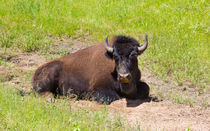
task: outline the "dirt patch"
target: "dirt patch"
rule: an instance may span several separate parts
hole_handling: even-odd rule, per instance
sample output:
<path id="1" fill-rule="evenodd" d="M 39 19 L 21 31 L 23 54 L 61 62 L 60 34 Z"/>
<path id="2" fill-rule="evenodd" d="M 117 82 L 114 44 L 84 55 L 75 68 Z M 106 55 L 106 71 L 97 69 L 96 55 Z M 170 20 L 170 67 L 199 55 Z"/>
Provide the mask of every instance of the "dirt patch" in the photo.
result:
<path id="1" fill-rule="evenodd" d="M 37 67 L 45 62 L 45 58 L 43 56 L 31 53 L 22 53 L 10 59 L 10 62 L 17 66 L 18 67 L 22 70 L 24 71 L 35 70 Z"/>
<path id="2" fill-rule="evenodd" d="M 10 81 L 14 78 L 15 74 L 7 67 L 3 66 L 0 66 L 0 82 L 3 82 Z"/>
<path id="3" fill-rule="evenodd" d="M 210 114 L 210 110 L 200 108 L 199 106 L 193 107 L 191 107 L 181 104 L 174 103 L 170 101 L 166 100 L 161 101 L 157 102 L 152 101 L 134 100 L 130 100 L 122 99 L 112 103 L 109 105 L 102 105 L 97 103 L 93 101 L 87 101 L 83 100 L 77 101 L 72 101 L 71 104 L 72 106 L 81 107 L 86 107 L 91 110 L 93 111 L 97 111 L 101 109 L 102 107 L 106 107 L 109 111 L 110 117 L 112 117 L 117 113 L 119 113 L 127 117 L 124 117 L 124 122 L 134 127 L 140 126 L 142 130 L 177 130 L 183 130 L 183 131 L 187 129 L 193 130 L 197 130 L 208 131 L 210 128 L 210 120 L 209 118 Z"/>
<path id="4" fill-rule="evenodd" d="M 189 106 L 173 103 L 171 101 L 163 100 L 165 101 L 155 102 L 145 102 L 135 107 L 130 107 L 126 106 L 129 104 L 127 102 L 124 98 L 123 100 L 117 101 L 111 104 L 110 107 L 116 109 L 114 110 L 123 111 L 127 117 L 129 124 L 133 125 L 134 126 L 138 124 L 140 125 L 143 130 L 184 130 L 188 128 L 188 127 L 192 130 L 209 130 L 210 128 L 210 120 L 209 118 L 210 114 L 209 110 L 203 110 L 198 107 L 190 108 Z M 135 100 L 137 101 L 132 101 L 133 103 L 137 102 L 137 104 L 139 100 Z"/>
<path id="5" fill-rule="evenodd" d="M 193 99 L 197 100 L 196 94 L 196 90 L 193 88 L 186 88 L 185 85 L 178 85 L 172 81 L 166 82 L 158 78 L 150 72 L 145 69 L 142 73 L 142 80 L 146 82 L 150 85 L 151 89 L 151 95 L 154 100 L 149 100 L 145 101 L 141 100 L 130 100 L 122 99 L 114 102 L 110 105 L 106 106 L 110 112 L 110 114 L 114 112 L 122 112 L 127 118 L 129 124 L 134 126 L 139 124 L 143 130 L 185 130 L 188 128 L 192 130 L 210 130 L 210 115 L 209 106 L 204 108 L 198 104 L 200 106 L 195 105 L 192 107 L 182 104 L 178 104 L 173 101 L 168 97 L 170 93 L 176 91 L 183 95 L 188 90 Z M 49 54 L 45 55 L 39 55 L 35 53 L 26 53 L 20 52 L 14 55 L 4 58 L 4 60 L 22 71 L 23 76 L 28 77 L 27 73 L 31 71 L 33 72 L 39 66 L 43 64 L 50 59 L 56 58 L 62 56 L 66 54 L 71 53 L 86 47 L 93 44 L 91 43 L 86 43 L 78 39 L 66 38 L 54 38 L 54 43 L 49 51 Z M 7 81 L 10 81 L 17 85 L 20 85 L 23 89 L 27 91 L 31 89 L 30 80 L 23 78 L 19 76 L 14 80 L 8 76 L 4 74 Z M 72 105 L 75 106 L 87 107 L 93 110 L 97 110 L 104 106 L 92 101 L 72 101 Z M 5 67 L 0 67 L 0 73 L 2 69 L 4 72 L 10 70 L 9 68 Z M 46 56 L 50 54 L 50 58 Z M 207 103 L 209 102 L 207 98 Z M 31 77 L 31 74 L 28 75 Z"/>
<path id="6" fill-rule="evenodd" d="M 53 54 L 57 55 L 61 54 L 59 55 L 64 55 L 66 54 L 75 52 L 91 45 L 93 44 L 89 42 L 89 41 L 89 37 L 86 37 L 85 40 L 79 39 L 81 38 L 74 39 L 70 37 L 64 36 L 60 38 L 56 37 L 52 37 L 54 41 L 54 42 L 50 50 L 50 54 L 53 55 Z M 87 41 L 88 41 L 88 42 L 84 42 Z"/>

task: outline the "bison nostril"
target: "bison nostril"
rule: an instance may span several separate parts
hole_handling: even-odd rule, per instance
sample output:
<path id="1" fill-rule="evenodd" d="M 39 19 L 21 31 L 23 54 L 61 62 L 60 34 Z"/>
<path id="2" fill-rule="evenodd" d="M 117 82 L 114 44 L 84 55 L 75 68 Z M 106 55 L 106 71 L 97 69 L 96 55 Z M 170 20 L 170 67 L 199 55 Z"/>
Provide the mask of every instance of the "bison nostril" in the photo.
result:
<path id="1" fill-rule="evenodd" d="M 121 83 L 130 83 L 131 77 L 132 76 L 128 73 L 122 73 L 124 74 L 119 73 L 118 76 L 119 74 L 118 79 L 120 82 Z"/>
<path id="2" fill-rule="evenodd" d="M 130 79 L 130 74 L 128 73 L 122 73 L 124 74 L 119 73 L 119 75 L 121 79 L 125 78 Z"/>

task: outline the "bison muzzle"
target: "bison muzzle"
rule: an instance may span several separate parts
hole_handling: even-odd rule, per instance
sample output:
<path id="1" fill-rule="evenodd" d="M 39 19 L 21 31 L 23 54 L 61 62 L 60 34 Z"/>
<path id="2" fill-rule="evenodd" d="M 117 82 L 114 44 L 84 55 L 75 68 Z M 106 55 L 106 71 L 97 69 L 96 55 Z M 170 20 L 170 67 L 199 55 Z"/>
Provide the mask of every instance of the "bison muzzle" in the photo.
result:
<path id="1" fill-rule="evenodd" d="M 145 42 L 141 47 L 139 44 L 134 38 L 123 36 L 118 36 L 114 37 L 109 41 L 107 36 L 104 43 L 99 44 L 89 47 L 68 55 L 51 61 L 39 67 L 35 72 L 33 79 L 33 89 L 41 95 L 48 92 L 53 93 L 56 98 L 59 95 L 76 95 L 78 99 L 86 99 L 95 100 L 99 102 L 109 104 L 112 102 L 121 98 L 135 99 L 144 98 L 148 97 L 149 93 L 149 87 L 146 83 L 141 81 L 141 75 L 140 71 L 138 67 L 138 61 L 137 57 L 145 51 L 148 45 L 147 35 L 145 35 Z"/>

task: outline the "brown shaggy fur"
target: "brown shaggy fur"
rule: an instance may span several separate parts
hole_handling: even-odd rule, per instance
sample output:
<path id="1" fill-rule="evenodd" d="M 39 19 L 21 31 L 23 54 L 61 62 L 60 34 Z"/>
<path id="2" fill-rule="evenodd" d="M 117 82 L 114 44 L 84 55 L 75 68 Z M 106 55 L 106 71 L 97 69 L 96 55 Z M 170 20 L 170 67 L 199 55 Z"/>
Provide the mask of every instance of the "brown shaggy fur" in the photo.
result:
<path id="1" fill-rule="evenodd" d="M 34 90 L 40 94 L 44 92 L 52 92 L 55 96 L 60 95 L 75 94 L 78 98 L 83 99 L 84 97 L 89 99 L 93 99 L 97 101 L 104 102 L 108 104 L 113 101 L 121 98 L 122 97 L 129 97 L 129 95 L 126 95 L 120 91 L 119 83 L 116 77 L 117 75 L 115 69 L 116 64 L 113 59 L 107 58 L 106 53 L 107 52 L 103 42 L 102 43 L 89 47 L 79 51 L 57 59 L 51 61 L 39 67 L 36 71 L 33 77 L 33 86 Z M 140 72 L 137 66 L 138 81 L 136 82 L 139 89 L 135 91 L 135 93 L 130 94 L 131 98 L 136 98 L 147 97 L 149 93 L 149 88 L 147 84 L 140 81 Z M 109 41 L 111 47 L 113 43 L 116 42 L 117 37 L 115 37 Z"/>

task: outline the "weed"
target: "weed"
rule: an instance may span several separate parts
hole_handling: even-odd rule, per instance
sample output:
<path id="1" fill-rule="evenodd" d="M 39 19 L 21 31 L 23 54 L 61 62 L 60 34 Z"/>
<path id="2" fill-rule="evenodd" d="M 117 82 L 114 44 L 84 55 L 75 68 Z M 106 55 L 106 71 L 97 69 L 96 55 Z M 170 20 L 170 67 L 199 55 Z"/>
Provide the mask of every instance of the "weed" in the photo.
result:
<path id="1" fill-rule="evenodd" d="M 210 106 L 209 99 L 209 97 L 207 97 L 201 100 L 202 107 L 207 108 Z"/>
<path id="2" fill-rule="evenodd" d="M 14 36 L 8 33 L 2 33 L 0 37 L 0 43 L 1 47 L 5 48 L 5 49 L 11 46 L 12 42 L 12 41 L 14 38 Z"/>
<path id="3" fill-rule="evenodd" d="M 187 94 L 189 93 L 181 93 L 174 91 L 170 94 L 169 93 L 169 98 L 171 98 L 173 100 L 177 103 L 188 105 L 192 107 L 195 105 L 195 101 Z"/>

